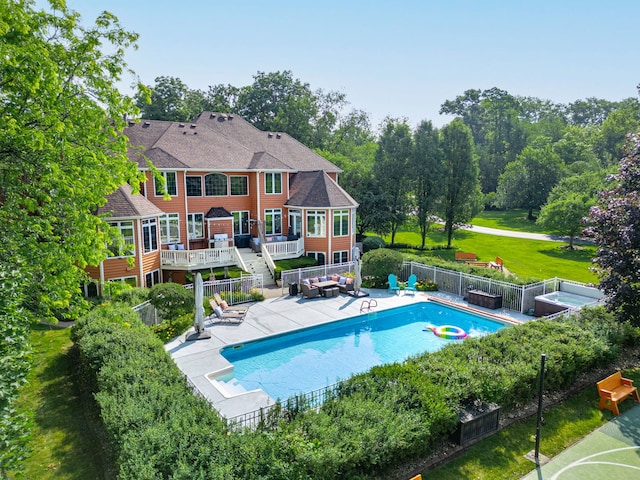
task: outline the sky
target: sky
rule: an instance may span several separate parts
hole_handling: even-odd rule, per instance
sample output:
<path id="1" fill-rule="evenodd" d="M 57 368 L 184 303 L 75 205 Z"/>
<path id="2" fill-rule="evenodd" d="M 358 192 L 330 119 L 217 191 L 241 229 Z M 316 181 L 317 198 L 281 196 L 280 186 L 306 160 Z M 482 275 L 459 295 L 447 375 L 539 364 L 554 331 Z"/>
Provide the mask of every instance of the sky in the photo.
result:
<path id="1" fill-rule="evenodd" d="M 367 111 L 375 128 L 385 117 L 406 118 L 412 127 L 426 119 L 441 127 L 452 119 L 438 113 L 442 104 L 470 90 L 497 87 L 517 96 L 530 96 L 565 104 L 591 97 L 615 101 L 638 96 L 637 86 L 640 82 L 640 46 L 637 23 L 640 16 L 640 0 L 483 0 L 368 0 L 290 0 L 270 1 L 246 0 L 66 0 L 69 7 L 80 13 L 84 22 L 92 22 L 102 9 L 117 15 L 125 29 L 139 33 L 138 50 L 126 53 L 126 61 L 144 84 L 153 85 L 156 76 L 177 76 L 190 88 L 206 91 L 210 85 L 229 84 L 238 87 L 250 85 L 257 72 L 289 71 L 313 90 L 344 92 L 350 108 Z M 127 93 L 131 79 L 121 88 Z"/>

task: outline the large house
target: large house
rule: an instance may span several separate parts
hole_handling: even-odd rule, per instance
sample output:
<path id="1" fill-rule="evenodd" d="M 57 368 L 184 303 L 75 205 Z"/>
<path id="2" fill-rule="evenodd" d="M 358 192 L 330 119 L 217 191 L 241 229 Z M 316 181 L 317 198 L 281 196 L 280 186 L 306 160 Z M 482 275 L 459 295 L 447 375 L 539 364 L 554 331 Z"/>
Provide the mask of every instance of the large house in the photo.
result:
<path id="1" fill-rule="evenodd" d="M 227 265 L 243 265 L 241 254 L 244 248 L 263 253 L 266 261 L 309 255 L 322 264 L 350 261 L 355 241 L 356 210 L 358 205 L 351 196 L 338 185 L 339 168 L 285 133 L 260 131 L 238 116 L 204 112 L 192 123 L 145 120 L 131 124 L 124 130 L 131 142 L 130 157 L 147 176 L 138 196 L 126 185 L 109 197 L 106 205 L 98 213 L 109 215 L 109 222 L 119 229 L 128 248 L 112 249 L 112 256 L 88 271 L 99 287 L 106 281 L 119 280 L 139 287 L 169 280 L 183 282 L 185 272 Z M 162 178 L 149 169 L 149 160 Z"/>

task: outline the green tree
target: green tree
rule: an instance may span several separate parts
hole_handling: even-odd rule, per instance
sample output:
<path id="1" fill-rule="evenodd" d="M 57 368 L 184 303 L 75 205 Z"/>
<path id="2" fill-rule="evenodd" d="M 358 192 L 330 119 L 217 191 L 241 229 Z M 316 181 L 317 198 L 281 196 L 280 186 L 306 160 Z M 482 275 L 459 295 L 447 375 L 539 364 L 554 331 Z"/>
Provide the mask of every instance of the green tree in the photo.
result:
<path id="1" fill-rule="evenodd" d="M 630 136 L 626 148 L 626 155 L 621 160 L 618 172 L 613 178 L 615 187 L 604 191 L 599 195 L 598 204 L 590 210 L 590 219 L 592 223 L 584 232 L 595 241 L 598 247 L 595 260 L 596 271 L 600 278 L 600 287 L 608 296 L 608 307 L 615 312 L 621 321 L 631 321 L 635 326 L 640 326 L 640 198 L 638 194 L 640 190 L 640 134 Z"/>
<path id="2" fill-rule="evenodd" d="M 54 13 L 36 10 L 32 0 L 0 2 L 0 222 L 2 280 L 0 284 L 0 321 L 3 325 L 3 345 L 11 346 L 11 357 L 22 358 L 27 348 L 23 333 L 32 321 L 72 317 L 84 306 L 78 287 L 85 277 L 84 268 L 89 264 L 96 265 L 105 258 L 110 232 L 107 224 L 92 213 L 106 201 L 105 196 L 128 181 L 139 186 L 141 179 L 137 165 L 127 160 L 127 138 L 120 133 L 126 125 L 126 117 L 138 113 L 132 100 L 121 95 L 116 86 L 125 72 L 123 50 L 134 45 L 137 35 L 124 31 L 115 17 L 105 12 L 89 27 L 81 27 L 78 14 L 69 10 L 61 0 L 50 2 Z M 6 456 L 24 433 L 10 415 L 15 395 L 14 384 L 22 382 L 27 371 L 21 359 L 10 377 L 2 376 L 0 408 L 2 448 L 0 455 L 0 470 L 17 468 L 16 457 Z M 20 285 L 19 295 L 12 285 Z M 0 352 L 5 369 L 4 352 Z"/>
<path id="3" fill-rule="evenodd" d="M 595 203 L 593 198 L 577 193 L 572 193 L 567 196 L 546 204 L 542 208 L 537 223 L 544 227 L 558 232 L 569 237 L 569 249 L 574 249 L 574 238 L 579 235 L 585 226 L 584 219 L 588 215 L 590 207 Z"/>
<path id="4" fill-rule="evenodd" d="M 617 159 L 621 158 L 624 154 L 623 148 L 628 134 L 638 131 L 640 127 L 640 104 L 636 99 L 632 99 L 622 104 L 622 107 L 611 112 L 603 122 L 596 136 L 595 149 L 605 165 L 612 165 L 617 163 Z"/>
<path id="5" fill-rule="evenodd" d="M 559 156 L 552 151 L 551 147 L 547 145 L 543 148 L 535 148 L 529 147 L 525 148 L 515 161 L 509 164 L 499 179 L 498 194 L 501 205 L 505 207 L 517 207 L 528 208 L 528 219 L 533 221 L 533 210 L 544 204 L 550 191 L 556 184 L 563 174 L 564 165 Z"/>
<path id="6" fill-rule="evenodd" d="M 440 146 L 440 135 L 439 130 L 434 128 L 430 121 L 422 121 L 414 133 L 414 148 L 412 153 L 410 169 L 413 182 L 412 190 L 415 208 L 415 213 L 421 237 L 421 246 L 424 248 L 428 231 L 431 224 L 431 219 L 435 214 L 437 202 L 441 198 L 444 171 Z"/>
<path id="7" fill-rule="evenodd" d="M 408 195 L 410 190 L 410 171 L 409 166 L 412 153 L 412 137 L 410 129 L 405 120 L 387 118 L 384 122 L 382 133 L 378 142 L 378 148 L 375 155 L 374 166 L 376 189 L 374 190 L 384 202 L 384 209 L 378 212 L 379 217 L 384 223 L 380 222 L 375 229 L 376 233 L 382 234 L 389 230 L 391 234 L 391 244 L 393 244 L 397 230 L 405 221 L 409 210 L 410 204 Z"/>
<path id="8" fill-rule="evenodd" d="M 447 235 L 447 248 L 451 247 L 453 231 L 457 226 L 472 219 L 482 208 L 482 194 L 480 190 L 478 163 L 473 153 L 473 141 L 470 130 L 460 119 L 456 119 L 442 129 L 442 151 L 444 179 L 442 184 L 443 190 L 442 196 L 438 206 L 438 212 L 445 222 L 445 231 Z"/>
<path id="9" fill-rule="evenodd" d="M 136 104 L 140 110 L 142 118 L 157 120 L 190 122 L 203 111 L 209 109 L 205 94 L 198 90 L 192 90 L 177 77 L 170 77 L 160 76 L 155 79 L 155 85 L 146 87 L 151 91 L 150 104 L 145 92 L 140 92 L 136 97 Z"/>

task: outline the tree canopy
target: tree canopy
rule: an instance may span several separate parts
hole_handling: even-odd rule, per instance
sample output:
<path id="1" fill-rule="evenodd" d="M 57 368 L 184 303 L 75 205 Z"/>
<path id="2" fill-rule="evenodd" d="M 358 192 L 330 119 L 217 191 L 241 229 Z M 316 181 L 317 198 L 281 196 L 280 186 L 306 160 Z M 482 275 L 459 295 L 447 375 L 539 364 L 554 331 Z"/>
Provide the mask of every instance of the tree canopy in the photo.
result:
<path id="1" fill-rule="evenodd" d="M 10 374 L 1 376 L 0 415 L 2 450 L 0 454 L 0 472 L 14 466 L 15 457 L 5 455 L 5 448 L 20 440 L 22 433 L 11 416 L 14 386 L 22 382 L 26 373 L 23 355 L 27 348 L 24 331 L 31 321 L 74 317 L 84 304 L 79 292 L 86 264 L 97 265 L 105 256 L 110 228 L 93 212 L 107 201 L 105 196 L 127 182 L 137 186 L 141 180 L 137 165 L 127 159 L 127 138 L 119 134 L 126 124 L 126 117 L 137 112 L 131 99 L 122 96 L 115 86 L 127 71 L 122 58 L 126 48 L 134 47 L 137 35 L 123 30 L 115 17 L 104 11 L 89 28 L 80 26 L 79 15 L 66 7 L 64 2 L 51 0 L 51 12 L 35 10 L 33 1 L 0 2 L 0 167 L 0 289 L 0 318 L 4 335 L 0 363 L 15 368 Z"/>

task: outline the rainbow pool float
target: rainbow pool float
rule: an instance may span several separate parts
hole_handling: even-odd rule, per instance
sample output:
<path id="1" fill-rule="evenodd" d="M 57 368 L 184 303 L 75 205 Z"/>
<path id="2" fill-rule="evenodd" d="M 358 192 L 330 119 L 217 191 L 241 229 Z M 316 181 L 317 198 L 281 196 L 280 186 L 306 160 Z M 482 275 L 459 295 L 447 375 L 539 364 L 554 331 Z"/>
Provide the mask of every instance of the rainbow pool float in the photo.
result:
<path id="1" fill-rule="evenodd" d="M 436 336 L 446 339 L 457 340 L 462 339 L 468 336 L 466 332 L 462 328 L 455 326 L 444 325 L 442 326 L 433 327 L 429 327 L 424 331 L 428 330 L 432 331 Z"/>

